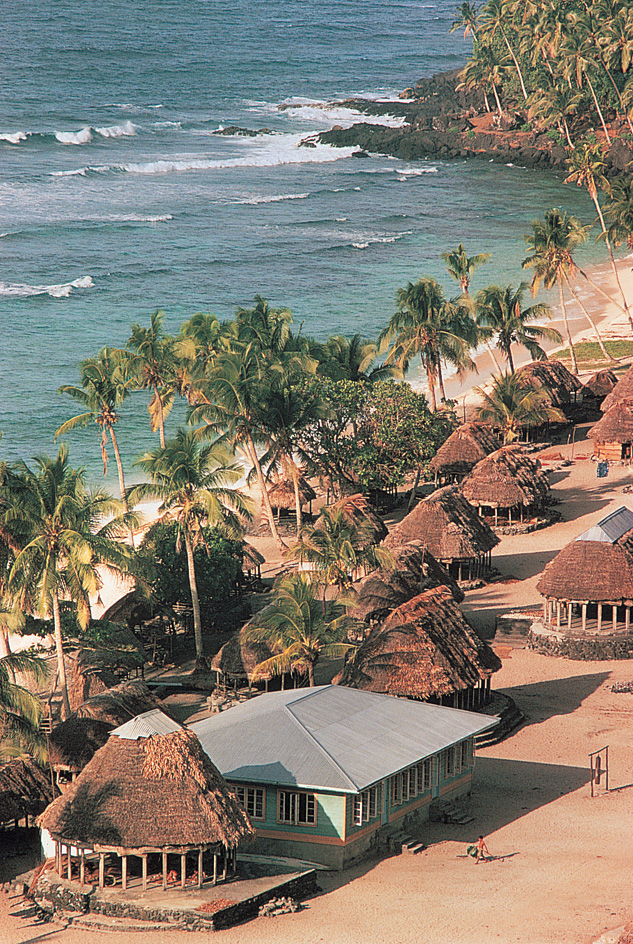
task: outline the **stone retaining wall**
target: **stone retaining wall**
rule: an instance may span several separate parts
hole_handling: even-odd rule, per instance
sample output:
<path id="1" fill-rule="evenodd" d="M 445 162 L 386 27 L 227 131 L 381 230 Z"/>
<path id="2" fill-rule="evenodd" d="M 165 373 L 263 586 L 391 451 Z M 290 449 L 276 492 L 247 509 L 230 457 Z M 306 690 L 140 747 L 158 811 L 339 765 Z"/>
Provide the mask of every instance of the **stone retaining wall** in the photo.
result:
<path id="1" fill-rule="evenodd" d="M 616 660 L 633 659 L 633 634 L 604 634 L 587 636 L 577 635 L 570 635 L 545 629 L 542 623 L 538 622 L 533 625 L 528 636 L 527 648 L 548 655 L 583 661 Z"/>

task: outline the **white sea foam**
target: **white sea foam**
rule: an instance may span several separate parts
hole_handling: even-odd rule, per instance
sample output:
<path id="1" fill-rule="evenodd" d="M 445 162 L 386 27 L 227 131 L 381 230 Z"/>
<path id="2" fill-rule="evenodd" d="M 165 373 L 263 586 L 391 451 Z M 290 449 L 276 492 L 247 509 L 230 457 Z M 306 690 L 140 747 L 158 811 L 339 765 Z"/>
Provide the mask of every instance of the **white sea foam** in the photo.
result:
<path id="1" fill-rule="evenodd" d="M 351 244 L 354 249 L 365 249 L 374 244 L 392 244 L 398 241 L 408 235 L 411 235 L 412 231 L 408 231 L 401 233 L 388 235 L 374 234 L 366 236 L 362 241 L 352 242 Z"/>
<path id="2" fill-rule="evenodd" d="M 309 198 L 312 195 L 308 192 L 303 193 L 285 194 L 266 196 L 258 196 L 242 199 L 235 201 L 237 204 L 252 205 L 267 204 L 293 200 L 301 200 Z"/>
<path id="3" fill-rule="evenodd" d="M 26 140 L 28 136 L 27 132 L 21 131 L 13 132 L 0 133 L 0 139 L 7 142 L 11 144 L 17 144 L 21 142 Z"/>
<path id="4" fill-rule="evenodd" d="M 344 106 L 339 106 L 334 103 L 324 103 L 320 102 L 291 100 L 291 103 L 284 103 L 283 112 L 291 117 L 321 123 L 325 122 L 346 126 L 361 122 L 395 128 L 403 126 L 406 122 L 404 117 L 388 115 L 372 115 Z"/>
<path id="5" fill-rule="evenodd" d="M 55 137 L 58 142 L 65 145 L 82 145 L 90 143 L 92 139 L 92 133 L 90 127 L 86 127 L 76 132 L 55 132 Z"/>
<path id="6" fill-rule="evenodd" d="M 0 282 L 0 296 L 15 297 L 28 297 L 40 295 L 48 295 L 55 298 L 59 298 L 68 297 L 74 289 L 91 288 L 94 284 L 93 279 L 89 276 L 84 276 L 67 283 L 46 286 L 15 283 Z"/>
<path id="7" fill-rule="evenodd" d="M 51 172 L 51 176 L 56 177 L 65 177 L 82 176 L 86 176 L 87 172 L 92 168 L 80 168 L 76 169 L 67 171 L 59 171 Z"/>
<path id="8" fill-rule="evenodd" d="M 108 127 L 95 127 L 95 131 L 104 138 L 115 138 L 125 136 L 132 136 L 136 134 L 137 127 L 130 121 L 127 121 L 122 124 Z"/>
<path id="9" fill-rule="evenodd" d="M 167 222 L 173 220 L 173 215 L 169 214 L 149 216 L 137 215 L 132 214 L 130 215 L 115 215 L 107 218 L 107 222 L 134 223 L 153 223 Z"/>
<path id="10" fill-rule="evenodd" d="M 425 166 L 423 167 L 419 167 L 408 169 L 399 170 L 394 168 L 394 172 L 398 174 L 398 176 L 406 178 L 409 177 L 421 176 L 427 174 L 433 174 L 438 172 L 438 166 Z"/>

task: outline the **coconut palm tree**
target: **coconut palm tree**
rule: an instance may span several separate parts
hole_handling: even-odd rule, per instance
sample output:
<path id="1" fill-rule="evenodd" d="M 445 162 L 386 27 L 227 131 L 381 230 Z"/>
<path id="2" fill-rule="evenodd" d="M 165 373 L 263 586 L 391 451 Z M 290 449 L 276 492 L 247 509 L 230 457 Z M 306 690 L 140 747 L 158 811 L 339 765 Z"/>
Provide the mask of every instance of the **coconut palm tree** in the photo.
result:
<path id="1" fill-rule="evenodd" d="M 258 614 L 255 624 L 242 631 L 249 642 L 265 642 L 276 654 L 256 666 L 253 679 L 269 674 L 280 675 L 291 672 L 307 675 L 309 687 L 315 685 L 315 669 L 320 658 L 343 658 L 355 645 L 348 636 L 360 624 L 346 615 L 344 607 L 338 603 L 330 601 L 324 607 L 318 597 L 314 583 L 305 575 L 296 573 L 283 576 L 276 583 L 271 604 Z"/>
<path id="2" fill-rule="evenodd" d="M 350 338 L 339 335 L 330 337 L 323 347 L 327 360 L 326 367 L 331 375 L 338 374 L 334 379 L 343 379 L 358 382 L 364 381 L 370 383 L 402 377 L 400 371 L 393 365 L 385 365 L 373 366 L 378 353 L 377 344 L 363 337 L 359 332 Z"/>
<path id="3" fill-rule="evenodd" d="M 521 430 L 551 422 L 565 422 L 565 415 L 553 406 L 545 390 L 537 390 L 519 373 L 506 373 L 493 377 L 490 391 L 477 386 L 476 391 L 482 398 L 483 402 L 476 412 L 476 419 L 499 428 L 503 434 L 504 444 L 512 442 L 519 436 Z"/>
<path id="4" fill-rule="evenodd" d="M 521 68 L 515 53 L 509 41 L 507 27 L 508 22 L 511 18 L 510 4 L 504 0 L 487 0 L 482 12 L 480 31 L 488 43 L 494 39 L 496 33 L 499 32 L 514 64 L 519 80 L 524 99 L 527 100 L 527 93 Z"/>
<path id="5" fill-rule="evenodd" d="M 453 22 L 449 31 L 451 33 L 459 29 L 463 29 L 465 39 L 472 34 L 475 39 L 477 38 L 478 18 L 478 12 L 476 6 L 467 2 L 462 2 L 457 11 L 457 19 Z"/>
<path id="6" fill-rule="evenodd" d="M 563 74 L 570 84 L 573 80 L 579 90 L 584 90 L 585 82 L 590 91 L 593 102 L 604 132 L 607 144 L 611 146 L 611 140 L 592 80 L 596 64 L 592 54 L 592 45 L 588 38 L 573 30 L 568 30 L 564 37 L 560 47 Z"/>
<path id="7" fill-rule="evenodd" d="M 17 517 L 22 522 L 26 535 L 23 547 L 16 556 L 9 575 L 8 588 L 17 607 L 24 611 L 35 609 L 46 618 L 52 618 L 58 670 L 63 702 L 62 718 L 70 714 L 63 647 L 60 605 L 61 598 L 69 598 L 76 605 L 78 626 L 87 628 L 90 618 L 90 597 L 96 595 L 102 584 L 99 566 L 118 574 L 134 572 L 134 561 L 130 547 L 120 540 L 124 530 L 137 523 L 136 516 L 122 514 L 122 505 L 104 490 L 88 490 L 85 484 L 85 473 L 70 466 L 66 447 L 62 444 L 56 458 L 36 457 L 36 469 L 32 470 L 23 463 L 17 465 L 22 482 L 21 492 L 4 516 L 9 523 Z"/>
<path id="8" fill-rule="evenodd" d="M 492 338 L 496 338 L 496 346 L 502 351 L 508 362 L 511 374 L 515 371 L 512 349 L 513 344 L 525 347 L 529 352 L 533 360 L 545 359 L 547 355 L 536 339 L 557 342 L 562 340 L 561 335 L 554 329 L 541 325 L 531 323 L 538 319 L 551 318 L 551 309 L 547 304 L 539 303 L 526 308 L 522 307 L 525 293 L 528 287 L 527 282 L 521 282 L 515 290 L 512 286 L 501 287 L 497 285 L 488 286 L 479 292 L 476 297 L 477 324 Z"/>
<path id="9" fill-rule="evenodd" d="M 549 86 L 537 90 L 530 95 L 528 101 L 528 117 L 530 121 L 537 118 L 546 127 L 550 127 L 553 123 L 557 126 L 560 134 L 565 136 L 569 149 L 573 150 L 575 146 L 572 140 L 567 119 L 575 114 L 583 100 L 582 95 L 561 78 L 553 80 Z"/>
<path id="10" fill-rule="evenodd" d="M 450 277 L 459 283 L 462 294 L 468 297 L 472 274 L 482 265 L 489 261 L 491 257 L 491 253 L 481 253 L 468 257 L 461 242 L 455 251 L 441 253 L 441 257 L 447 265 L 447 271 Z"/>
<path id="11" fill-rule="evenodd" d="M 200 606 L 195 572 L 194 549 L 204 543 L 203 526 L 223 525 L 235 534 L 241 531 L 240 517 L 251 517 L 250 502 L 232 486 L 241 478 L 242 468 L 235 463 L 223 444 L 217 440 L 205 445 L 198 441 L 195 432 L 179 429 L 174 439 L 167 441 L 165 447 L 148 452 L 137 460 L 137 464 L 151 479 L 130 489 L 130 498 L 136 502 L 148 498 L 158 498 L 161 502 L 158 512 L 177 521 L 179 529 L 179 535 L 185 546 L 192 606 L 196 652 L 196 670 L 206 670 Z"/>
<path id="12" fill-rule="evenodd" d="M 134 324 L 126 347 L 135 353 L 130 365 L 130 369 L 136 381 L 136 389 L 152 389 L 152 395 L 148 408 L 152 432 L 159 432 L 161 447 L 165 447 L 164 419 L 171 409 L 177 382 L 176 360 L 177 354 L 174 339 L 164 333 L 164 311 L 157 310 L 152 313 L 149 328 Z"/>
<path id="13" fill-rule="evenodd" d="M 39 760 L 44 760 L 46 753 L 45 740 L 40 729 L 42 710 L 40 699 L 20 682 L 20 678 L 25 676 L 40 684 L 48 678 L 48 665 L 40 656 L 25 652 L 16 652 L 0 657 L 0 760 L 22 755 L 26 752 L 33 755 Z"/>
<path id="14" fill-rule="evenodd" d="M 398 309 L 380 335 L 379 342 L 383 351 L 389 348 L 385 360 L 387 364 L 393 363 L 406 373 L 413 358 L 419 356 L 426 371 L 432 412 L 436 412 L 435 384 L 439 382 L 441 396 L 445 399 L 441 366 L 443 361 L 453 364 L 460 372 L 473 367 L 473 362 L 468 351 L 476 344 L 477 335 L 476 326 L 466 307 L 446 300 L 441 286 L 435 279 L 423 278 L 414 283 L 409 282 L 405 288 L 398 289 L 397 294 Z"/>
<path id="15" fill-rule="evenodd" d="M 611 183 L 608 202 L 605 208 L 605 215 L 610 224 L 607 231 L 610 242 L 617 248 L 625 241 L 628 249 L 633 249 L 633 177 L 627 178 L 620 176 Z"/>
<path id="16" fill-rule="evenodd" d="M 497 113 L 501 116 L 503 112 L 498 90 L 502 85 L 509 66 L 507 58 L 502 57 L 496 50 L 487 45 L 478 45 L 474 56 L 459 74 L 459 83 L 455 90 L 463 89 L 467 91 L 481 90 L 487 112 L 491 111 L 486 91 L 491 88 L 497 108 Z"/>
<path id="17" fill-rule="evenodd" d="M 59 392 L 68 395 L 84 408 L 84 412 L 66 421 L 56 432 L 55 439 L 77 428 L 86 426 L 93 421 L 101 431 L 101 452 L 105 477 L 108 463 L 107 442 L 109 434 L 111 441 L 118 472 L 119 485 L 125 512 L 128 513 L 124 472 L 117 438 L 114 427 L 119 422 L 118 409 L 133 389 L 135 381 L 129 370 L 129 356 L 126 352 L 107 348 L 102 349 L 97 357 L 84 360 L 81 365 L 81 376 L 82 386 L 64 385 L 59 388 Z"/>
<path id="18" fill-rule="evenodd" d="M 569 157 L 567 162 L 569 173 L 564 183 L 575 182 L 578 187 L 585 186 L 596 208 L 602 231 L 602 235 L 608 250 L 611 265 L 627 316 L 633 330 L 633 315 L 630 310 L 620 279 L 610 242 L 604 218 L 598 197 L 598 187 L 609 193 L 610 185 L 604 173 L 606 165 L 603 159 L 600 145 L 584 141 L 579 144 Z"/>

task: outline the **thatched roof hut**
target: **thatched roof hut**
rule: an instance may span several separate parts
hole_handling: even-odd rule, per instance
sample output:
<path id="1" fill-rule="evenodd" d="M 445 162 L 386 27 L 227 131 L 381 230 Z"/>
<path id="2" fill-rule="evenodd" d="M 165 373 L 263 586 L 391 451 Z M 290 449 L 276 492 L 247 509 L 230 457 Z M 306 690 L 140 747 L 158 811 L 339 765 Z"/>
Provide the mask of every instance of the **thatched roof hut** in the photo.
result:
<path id="1" fill-rule="evenodd" d="M 549 483 L 540 462 L 526 453 L 520 446 L 510 445 L 497 450 L 479 462 L 460 485 L 460 490 L 469 503 L 478 509 L 483 514 L 482 509 L 494 509 L 496 525 L 499 508 L 506 511 L 511 523 L 513 510 L 515 510 L 515 521 L 518 516 L 523 520 L 524 511 L 534 511 L 542 508 L 549 493 Z"/>
<path id="2" fill-rule="evenodd" d="M 271 487 L 267 489 L 269 498 L 271 505 L 274 510 L 286 510 L 295 508 L 295 495 L 294 484 L 291 479 L 285 478 L 276 482 Z M 316 499 L 316 493 L 308 481 L 302 476 L 299 477 L 299 490 L 302 507 Z"/>
<path id="3" fill-rule="evenodd" d="M 59 850 L 62 844 L 93 850 L 102 856 L 113 851 L 124 858 L 123 888 L 127 879 L 127 855 L 144 857 L 144 884 L 146 888 L 146 857 L 149 852 L 199 852 L 198 885 L 202 885 L 202 855 L 205 850 L 222 846 L 230 851 L 254 836 L 254 830 L 236 798 L 191 731 L 181 729 L 173 732 L 145 737 L 112 735 L 65 793 L 48 807 L 40 817 L 40 825 L 49 831 Z M 163 885 L 167 884 L 166 859 L 163 855 Z M 100 870 L 100 886 L 103 872 L 103 865 Z"/>
<path id="4" fill-rule="evenodd" d="M 129 680 L 87 700 L 77 708 L 75 713 L 77 718 L 90 718 L 107 722 L 114 727 L 127 721 L 131 718 L 146 711 L 156 708 L 164 709 L 161 702 L 149 689 L 143 680 Z"/>
<path id="5" fill-rule="evenodd" d="M 609 461 L 631 460 L 633 439 L 633 400 L 631 401 L 618 401 L 605 413 L 601 419 L 588 430 L 587 437 L 594 442 L 594 452 L 599 459 L 605 459 Z"/>
<path id="6" fill-rule="evenodd" d="M 20 820 L 29 816 L 35 817 L 42 813 L 52 801 L 55 794 L 49 777 L 30 759 L 13 759 L 0 766 L 0 823 L 7 823 Z"/>
<path id="7" fill-rule="evenodd" d="M 335 510 L 341 510 L 350 521 L 356 524 L 369 523 L 372 530 L 371 543 L 378 544 L 386 538 L 388 530 L 382 519 L 371 507 L 366 497 L 360 493 L 344 496 L 329 507 Z M 318 527 L 318 518 L 316 523 Z"/>
<path id="8" fill-rule="evenodd" d="M 500 541 L 490 527 L 464 497 L 456 486 L 445 486 L 417 504 L 409 514 L 391 531 L 385 543 L 390 547 L 408 543 L 414 540 L 422 541 L 437 560 L 448 566 L 449 572 L 460 581 L 464 575 L 462 565 L 465 561 L 469 566 L 465 569 L 472 574 L 472 564 L 476 565 L 475 570 L 478 575 L 490 562 L 490 552 Z"/>
<path id="9" fill-rule="evenodd" d="M 72 716 L 52 729 L 49 739 L 49 757 L 51 765 L 57 773 L 61 772 L 71 775 L 79 773 L 87 764 L 98 750 L 105 744 L 114 725 L 108 722 L 90 717 L 80 717 Z"/>
<path id="10" fill-rule="evenodd" d="M 618 402 L 633 402 L 633 364 L 618 381 L 612 391 L 605 398 L 601 406 L 601 411 L 606 412 Z"/>
<path id="11" fill-rule="evenodd" d="M 254 670 L 262 662 L 272 657 L 273 653 L 266 643 L 249 640 L 244 629 L 233 635 L 221 648 L 211 661 L 211 668 L 222 681 L 237 684 L 251 683 Z"/>
<path id="12" fill-rule="evenodd" d="M 458 480 L 466 474 L 483 458 L 498 448 L 499 444 L 499 439 L 492 427 L 482 423 L 470 422 L 458 427 L 448 438 L 439 449 L 429 464 L 429 470 L 444 481 Z"/>
<path id="13" fill-rule="evenodd" d="M 433 699 L 459 707 L 470 707 L 485 700 L 491 675 L 501 667 L 501 662 L 492 650 L 465 621 L 459 608 L 446 587 L 439 587 L 424 592 L 395 609 L 382 625 L 373 630 L 336 679 L 335 683 L 365 690 L 425 700 Z M 459 693 L 470 693 L 460 699 Z"/>
<path id="14" fill-rule="evenodd" d="M 454 600 L 460 603 L 464 596 L 456 582 L 447 571 L 432 555 L 422 542 L 415 541 L 400 547 L 392 548 L 393 568 L 376 570 L 365 577 L 358 584 L 356 602 L 349 614 L 354 618 L 370 623 L 382 622 L 396 608 L 426 590 L 441 586 L 447 586 Z"/>
<path id="15" fill-rule="evenodd" d="M 532 362 L 523 366 L 516 371 L 517 376 L 529 378 L 531 385 L 537 390 L 545 392 L 553 406 L 565 412 L 565 409 L 582 401 L 582 383 L 560 361 L 549 359 Z"/>
<path id="16" fill-rule="evenodd" d="M 124 595 L 112 604 L 103 614 L 102 620 L 114 623 L 125 623 L 130 627 L 141 624 L 150 620 L 156 615 L 156 606 L 144 595 L 142 591 L 137 588 Z"/>
<path id="17" fill-rule="evenodd" d="M 583 386 L 583 400 L 590 399 L 601 402 L 610 394 L 615 387 L 618 381 L 616 374 L 611 369 L 606 369 L 595 372 Z"/>
<path id="18" fill-rule="evenodd" d="M 265 561 L 265 557 L 255 548 L 247 542 L 243 542 L 243 557 L 242 564 L 243 570 L 247 573 L 257 573 L 259 577 L 261 571 L 261 566 Z"/>

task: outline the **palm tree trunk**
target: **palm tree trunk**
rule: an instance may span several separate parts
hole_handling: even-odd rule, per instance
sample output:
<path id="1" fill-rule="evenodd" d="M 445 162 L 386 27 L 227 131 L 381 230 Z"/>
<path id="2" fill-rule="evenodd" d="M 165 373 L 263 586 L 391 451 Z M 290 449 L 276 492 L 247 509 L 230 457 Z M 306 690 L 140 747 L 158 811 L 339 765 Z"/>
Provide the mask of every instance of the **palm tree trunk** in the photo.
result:
<path id="1" fill-rule="evenodd" d="M 524 100 L 527 100 L 527 93 L 525 87 L 521 70 L 518 61 L 501 25 L 499 24 L 502 35 L 507 47 L 514 62 L 518 75 L 523 95 L 524 95 Z"/>
<path id="2" fill-rule="evenodd" d="M 611 146 L 611 141 L 605 121 L 601 110 L 592 84 L 587 74 L 585 72 L 585 76 L 591 92 L 595 107 L 602 125 L 608 145 Z"/>
<path id="3" fill-rule="evenodd" d="M 314 664 L 310 661 L 308 664 L 308 671 L 309 687 L 314 687 L 315 685 Z"/>
<path id="4" fill-rule="evenodd" d="M 157 407 L 159 426 L 159 435 L 161 448 L 165 449 L 165 441 L 164 420 L 162 402 L 158 388 L 155 384 L 153 387 L 157 403 Z"/>
<path id="5" fill-rule="evenodd" d="M 616 359 L 607 351 L 597 326 L 586 308 L 573 288 L 568 278 L 565 276 L 565 283 L 577 303 L 584 313 L 591 325 L 595 333 L 599 345 L 605 359 L 614 362 Z"/>
<path id="6" fill-rule="evenodd" d="M 441 367 L 441 363 L 438 358 L 438 380 L 442 402 L 446 402 L 446 396 L 444 386 L 442 371 Z"/>
<path id="7" fill-rule="evenodd" d="M 66 720 L 71 714 L 68 691 L 61 627 L 61 618 L 59 604 L 59 599 L 56 591 L 52 592 L 52 602 L 54 633 L 54 637 L 57 661 L 57 668 L 62 697 L 62 720 Z"/>
<path id="8" fill-rule="evenodd" d="M 515 367 L 513 359 L 510 345 L 509 344 L 506 352 L 511 373 L 514 374 L 515 370 Z"/>
<path id="9" fill-rule="evenodd" d="M 493 92 L 497 106 L 498 111 L 500 118 L 503 114 L 503 110 L 497 93 L 496 86 L 494 82 L 492 82 L 492 86 Z"/>
<path id="10" fill-rule="evenodd" d="M 110 425 L 110 432 L 113 449 L 117 466 L 119 485 L 125 515 L 129 515 L 129 506 L 127 498 L 122 461 L 121 458 L 117 440 L 113 427 Z M 134 533 L 132 527 L 128 527 L 132 548 L 135 547 Z"/>
<path id="11" fill-rule="evenodd" d="M 608 236 L 604 219 L 600 205 L 597 196 L 596 192 L 590 192 L 597 211 L 605 241 L 609 254 L 611 265 L 624 306 L 624 309 L 633 330 L 633 319 L 619 276 L 616 263 Z"/>
<path id="12" fill-rule="evenodd" d="M 416 477 L 411 492 L 407 507 L 407 514 L 411 511 L 416 496 L 417 488 L 418 487 L 421 474 L 421 470 L 419 466 L 416 472 Z"/>
<path id="13" fill-rule="evenodd" d="M 572 373 L 576 375 L 578 374 L 578 368 L 576 356 L 570 331 L 563 293 L 563 285 L 562 280 L 558 280 L 560 302 L 561 310 L 563 314 L 564 322 L 567 335 L 571 358 L 572 366 Z"/>
<path id="14" fill-rule="evenodd" d="M 263 474 L 252 437 L 249 431 L 246 438 L 248 456 L 255 469 L 258 482 L 262 495 L 262 499 L 268 520 L 270 531 L 280 550 L 284 550 L 287 546 L 278 533 L 275 523 L 274 516 L 267 491 Z"/>
<path id="15" fill-rule="evenodd" d="M 625 308 L 596 283 L 586 272 L 579 268 L 578 271 L 589 284 L 603 297 L 612 304 L 614 304 L 623 314 L 627 314 L 632 328 L 633 330 L 633 320 L 628 306 Z"/>
<path id="16" fill-rule="evenodd" d="M 493 362 L 500 373 L 501 367 L 497 359 L 492 346 L 489 341 L 486 341 L 486 346 Z"/>
<path id="17" fill-rule="evenodd" d="M 299 487 L 299 473 L 295 463 L 292 459 L 291 462 L 292 474 L 295 499 L 296 523 L 297 536 L 299 537 L 302 526 L 302 520 L 301 497 Z"/>
<path id="18" fill-rule="evenodd" d="M 426 365 L 427 378 L 431 410 L 432 412 L 436 412 L 437 408 L 435 393 L 435 378 L 433 373 L 430 367 Z"/>
<path id="19" fill-rule="evenodd" d="M 192 603 L 195 645 L 196 649 L 196 670 L 204 669 L 208 668 L 204 652 L 204 646 L 202 634 L 201 616 L 195 569 L 193 549 L 190 533 L 187 528 L 183 526 L 184 538 L 187 560 L 188 574 Z"/>
<path id="20" fill-rule="evenodd" d="M 3 658 L 11 654 L 11 650 L 10 646 L 8 628 L 5 626 L 0 626 L 0 658 Z"/>

